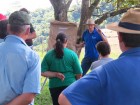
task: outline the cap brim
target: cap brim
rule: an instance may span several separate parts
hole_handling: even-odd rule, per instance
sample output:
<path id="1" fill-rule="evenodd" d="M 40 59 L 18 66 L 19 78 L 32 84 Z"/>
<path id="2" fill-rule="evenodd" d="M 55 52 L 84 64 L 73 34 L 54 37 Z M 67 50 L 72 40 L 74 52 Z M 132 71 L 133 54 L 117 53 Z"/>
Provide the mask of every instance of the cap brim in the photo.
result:
<path id="1" fill-rule="evenodd" d="M 118 26 L 118 23 L 113 23 L 106 25 L 106 28 L 114 31 L 120 32 L 127 33 L 140 34 L 140 31 L 132 30 L 121 27 Z"/>

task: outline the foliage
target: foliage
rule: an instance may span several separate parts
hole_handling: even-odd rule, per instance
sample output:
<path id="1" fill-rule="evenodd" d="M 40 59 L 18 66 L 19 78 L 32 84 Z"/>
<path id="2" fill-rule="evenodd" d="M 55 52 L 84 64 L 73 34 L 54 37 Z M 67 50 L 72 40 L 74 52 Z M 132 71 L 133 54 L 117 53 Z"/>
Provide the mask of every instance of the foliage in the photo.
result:
<path id="1" fill-rule="evenodd" d="M 32 22 L 36 31 L 38 36 L 42 35 L 43 36 L 47 36 L 49 33 L 48 34 L 49 30 L 49 24 L 52 19 L 54 19 L 53 16 L 53 10 L 51 6 L 50 8 L 44 9 L 38 9 L 36 10 L 37 11 L 31 12 Z"/>
<path id="2" fill-rule="evenodd" d="M 52 105 L 52 102 L 50 94 L 48 87 L 48 81 L 44 86 L 43 91 L 42 89 L 41 94 L 37 95 L 35 99 L 35 105 Z M 45 79 L 45 78 L 42 77 L 41 81 L 42 83 L 43 85 L 43 83 Z"/>

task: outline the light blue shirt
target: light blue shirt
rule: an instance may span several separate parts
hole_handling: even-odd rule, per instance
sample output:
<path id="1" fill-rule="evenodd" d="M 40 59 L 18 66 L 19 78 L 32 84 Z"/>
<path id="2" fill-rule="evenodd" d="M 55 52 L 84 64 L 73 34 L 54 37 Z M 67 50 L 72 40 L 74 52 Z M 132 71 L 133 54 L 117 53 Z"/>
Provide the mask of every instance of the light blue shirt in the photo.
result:
<path id="1" fill-rule="evenodd" d="M 112 58 L 102 58 L 98 60 L 93 62 L 91 65 L 90 69 L 92 70 L 99 66 L 103 65 L 113 60 Z"/>
<path id="2" fill-rule="evenodd" d="M 0 38 L 0 43 L 5 42 L 3 41 L 5 40 Z"/>
<path id="3" fill-rule="evenodd" d="M 0 96 L 0 105 L 3 105 L 9 102 L 13 99 L 22 94 L 23 93 L 36 93 L 36 94 L 40 93 L 40 83 L 41 71 L 41 67 L 39 57 L 32 49 L 28 47 L 24 41 L 24 40 L 17 36 L 13 35 L 8 35 L 6 38 L 5 42 L 0 44 L 0 91 L 1 89 Z M 32 105 L 34 104 L 29 104 Z"/>

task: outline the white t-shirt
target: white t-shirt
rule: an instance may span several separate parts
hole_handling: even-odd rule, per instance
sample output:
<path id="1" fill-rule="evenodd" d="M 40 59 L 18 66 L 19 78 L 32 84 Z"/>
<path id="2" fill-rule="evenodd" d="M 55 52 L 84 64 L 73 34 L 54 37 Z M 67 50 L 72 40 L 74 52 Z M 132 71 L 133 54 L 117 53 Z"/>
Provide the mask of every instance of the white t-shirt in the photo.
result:
<path id="1" fill-rule="evenodd" d="M 100 59 L 92 63 L 90 69 L 92 70 L 99 66 L 103 65 L 113 60 L 112 58 L 103 58 L 101 59 Z"/>

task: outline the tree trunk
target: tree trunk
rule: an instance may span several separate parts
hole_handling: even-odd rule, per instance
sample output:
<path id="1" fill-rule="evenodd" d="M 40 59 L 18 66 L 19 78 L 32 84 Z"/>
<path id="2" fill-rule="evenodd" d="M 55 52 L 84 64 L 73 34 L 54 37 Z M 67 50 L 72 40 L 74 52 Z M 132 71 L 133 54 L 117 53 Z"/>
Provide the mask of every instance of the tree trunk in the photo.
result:
<path id="1" fill-rule="evenodd" d="M 81 14 L 80 22 L 77 35 L 78 36 L 78 40 L 77 43 L 81 42 L 80 41 L 81 35 L 82 37 L 83 30 L 84 30 L 86 26 L 84 25 L 89 17 L 88 15 L 89 13 L 89 6 L 90 0 L 82 0 Z"/>
<path id="2" fill-rule="evenodd" d="M 70 5 L 72 1 L 73 0 L 68 0 L 66 3 L 66 0 L 50 0 L 51 3 L 54 9 L 54 14 L 55 20 L 62 21 L 62 22 L 67 21 L 68 21 L 67 13 Z"/>
<path id="3" fill-rule="evenodd" d="M 91 17 L 93 13 L 93 12 L 96 8 L 100 2 L 100 0 L 96 0 L 90 5 L 89 10 L 89 18 L 91 18 Z"/>
<path id="4" fill-rule="evenodd" d="M 77 43 L 78 45 L 81 41 L 81 37 L 85 28 L 87 27 L 84 25 L 89 17 L 88 18 L 89 10 L 89 6 L 90 0 L 82 0 L 81 13 L 80 23 L 78 28 L 77 37 Z M 82 48 L 78 48 L 76 49 L 77 51 L 78 57 L 80 55 L 81 49 Z"/>

